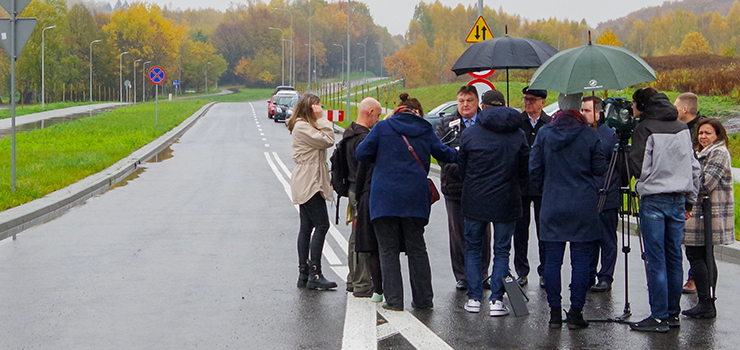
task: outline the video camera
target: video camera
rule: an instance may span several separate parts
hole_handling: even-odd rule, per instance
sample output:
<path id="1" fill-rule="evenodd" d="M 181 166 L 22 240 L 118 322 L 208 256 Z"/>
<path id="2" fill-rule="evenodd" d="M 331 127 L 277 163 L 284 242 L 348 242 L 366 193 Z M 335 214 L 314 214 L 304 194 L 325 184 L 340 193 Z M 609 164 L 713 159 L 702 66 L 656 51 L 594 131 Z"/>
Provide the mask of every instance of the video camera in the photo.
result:
<path id="1" fill-rule="evenodd" d="M 604 100 L 604 113 L 605 123 L 610 127 L 614 128 L 621 141 L 619 142 L 626 142 L 631 138 L 632 133 L 638 122 L 634 117 L 631 106 L 631 102 L 627 99 L 622 97 L 612 97 Z"/>

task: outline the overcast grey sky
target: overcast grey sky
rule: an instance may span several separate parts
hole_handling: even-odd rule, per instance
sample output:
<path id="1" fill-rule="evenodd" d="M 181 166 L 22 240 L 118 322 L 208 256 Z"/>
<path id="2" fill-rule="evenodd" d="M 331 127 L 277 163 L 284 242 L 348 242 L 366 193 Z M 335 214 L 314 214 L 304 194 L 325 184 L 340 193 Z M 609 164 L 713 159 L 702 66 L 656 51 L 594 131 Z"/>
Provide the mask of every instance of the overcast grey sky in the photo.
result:
<path id="1" fill-rule="evenodd" d="M 654 6 L 662 4 L 665 0 L 622 0 L 605 7 L 605 2 L 594 0 L 533 0 L 497 1 L 484 0 L 484 5 L 497 10 L 501 7 L 505 13 L 520 15 L 524 18 L 533 20 L 553 17 L 580 21 L 584 17 L 590 26 L 596 26 L 598 23 L 617 18 L 644 7 Z M 414 8 L 420 1 L 412 0 L 365 0 L 376 23 L 387 28 L 391 34 L 404 34 L 413 15 Z M 162 5 L 170 4 L 183 9 L 211 7 L 220 10 L 226 10 L 234 0 L 210 0 L 205 2 L 201 0 L 145 0 Z M 460 4 L 466 6 L 479 4 L 477 0 L 440 0 L 444 5 L 454 7 Z M 430 3 L 434 1 L 424 1 Z M 470 23 L 471 27 L 475 23 Z"/>

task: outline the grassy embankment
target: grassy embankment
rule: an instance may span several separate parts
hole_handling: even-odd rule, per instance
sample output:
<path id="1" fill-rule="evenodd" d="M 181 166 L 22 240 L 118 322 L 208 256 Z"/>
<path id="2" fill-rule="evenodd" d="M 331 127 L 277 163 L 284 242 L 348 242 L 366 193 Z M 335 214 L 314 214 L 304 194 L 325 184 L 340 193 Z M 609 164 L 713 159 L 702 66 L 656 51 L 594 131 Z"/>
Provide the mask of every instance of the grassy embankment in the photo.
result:
<path id="1" fill-rule="evenodd" d="M 158 125 L 154 126 L 155 104 L 150 102 L 119 108 L 113 111 L 63 124 L 58 124 L 51 127 L 17 134 L 17 192 L 11 193 L 11 139 L 5 138 L 0 140 L 0 211 L 34 200 L 69 185 L 106 168 L 180 124 L 205 104 L 211 101 L 230 102 L 238 102 L 268 98 L 273 89 L 260 89 L 248 90 L 236 94 L 170 102 L 160 100 Z"/>

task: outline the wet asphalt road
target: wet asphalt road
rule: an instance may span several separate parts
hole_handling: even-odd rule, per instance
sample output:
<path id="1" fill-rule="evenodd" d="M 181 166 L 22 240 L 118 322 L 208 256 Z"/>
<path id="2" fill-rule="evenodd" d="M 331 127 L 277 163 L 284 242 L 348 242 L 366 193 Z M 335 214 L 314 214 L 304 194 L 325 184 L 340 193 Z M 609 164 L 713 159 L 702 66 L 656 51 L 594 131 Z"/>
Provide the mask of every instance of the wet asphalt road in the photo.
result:
<path id="1" fill-rule="evenodd" d="M 173 157 L 146 165 L 146 169 L 125 184 L 95 198 L 59 218 L 21 233 L 16 241 L 0 240 L 0 349 L 300 349 L 340 349 L 356 334 L 345 334 L 343 327 L 360 321 L 346 318 L 347 296 L 342 289 L 346 261 L 341 240 L 349 236 L 349 227 L 338 225 L 339 235 L 327 238 L 327 253 L 338 257 L 324 259 L 326 275 L 340 284 L 340 290 L 327 293 L 295 289 L 298 215 L 285 190 L 287 174 L 294 166 L 290 156 L 290 137 L 284 125 L 266 118 L 266 102 L 217 104 L 171 147 Z M 436 203 L 425 235 L 432 264 L 435 310 L 417 311 L 410 307 L 410 291 L 407 284 L 406 310 L 452 349 L 616 349 L 737 348 L 740 338 L 735 326 L 740 322 L 740 305 L 735 300 L 739 285 L 740 266 L 719 261 L 718 316 L 716 320 L 682 320 L 682 328 L 665 334 L 634 333 L 624 324 L 596 323 L 581 331 L 548 330 L 549 308 L 533 274 L 527 290 L 530 316 L 496 318 L 464 312 L 465 293 L 455 291 L 449 260 L 444 204 Z M 620 253 L 614 291 L 603 294 L 589 294 L 585 312 L 587 319 L 621 315 L 624 305 L 624 270 Z M 637 252 L 630 257 L 630 297 L 634 321 L 649 315 L 644 269 Z M 380 349 L 413 349 L 410 333 L 400 332 L 376 343 Z M 681 300 L 684 307 L 692 306 L 696 297 L 690 296 Z M 568 292 L 564 292 L 564 307 L 568 308 Z M 531 249 L 530 260 L 536 261 L 536 250 Z M 632 240 L 634 252 L 638 251 L 637 240 Z"/>

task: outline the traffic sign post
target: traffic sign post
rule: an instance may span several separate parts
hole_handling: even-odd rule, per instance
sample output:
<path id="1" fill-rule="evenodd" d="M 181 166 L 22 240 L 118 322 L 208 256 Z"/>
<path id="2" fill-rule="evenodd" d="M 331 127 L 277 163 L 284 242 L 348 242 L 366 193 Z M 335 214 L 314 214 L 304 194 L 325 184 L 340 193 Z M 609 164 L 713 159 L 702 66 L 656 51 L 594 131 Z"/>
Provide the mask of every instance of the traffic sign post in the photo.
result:
<path id="1" fill-rule="evenodd" d="M 9 13 L 10 18 L 6 18 L 0 19 L 0 40 L 10 59 L 11 65 L 10 98 L 11 102 L 11 146 L 12 150 L 11 159 L 11 168 L 12 176 L 11 183 L 12 192 L 15 193 L 16 189 L 16 148 L 15 131 L 16 127 L 15 114 L 16 116 L 15 89 L 16 85 L 15 78 L 15 63 L 17 59 L 31 35 L 37 23 L 37 18 L 17 18 L 15 14 L 20 13 L 32 0 L 0 0 L 0 5 L 5 11 Z"/>
<path id="2" fill-rule="evenodd" d="M 155 127 L 158 123 L 158 86 L 163 83 L 166 79 L 166 73 L 164 69 L 158 66 L 153 66 L 155 67 L 151 67 L 148 73 L 148 78 L 151 83 L 155 85 Z"/>
<path id="3" fill-rule="evenodd" d="M 474 43 L 494 38 L 483 16 L 479 16 L 470 31 L 465 40 L 468 43 Z"/>
<path id="4" fill-rule="evenodd" d="M 173 86 L 175 89 L 175 95 L 177 96 L 179 91 L 180 85 L 180 84 L 179 80 L 174 80 L 173 82 Z"/>
<path id="5" fill-rule="evenodd" d="M 490 90 L 495 90 L 496 88 L 495 87 L 489 80 L 481 78 L 477 78 L 469 82 L 468 85 L 470 85 L 475 86 L 478 93 L 479 101 L 482 101 L 482 95 L 486 92 Z"/>

